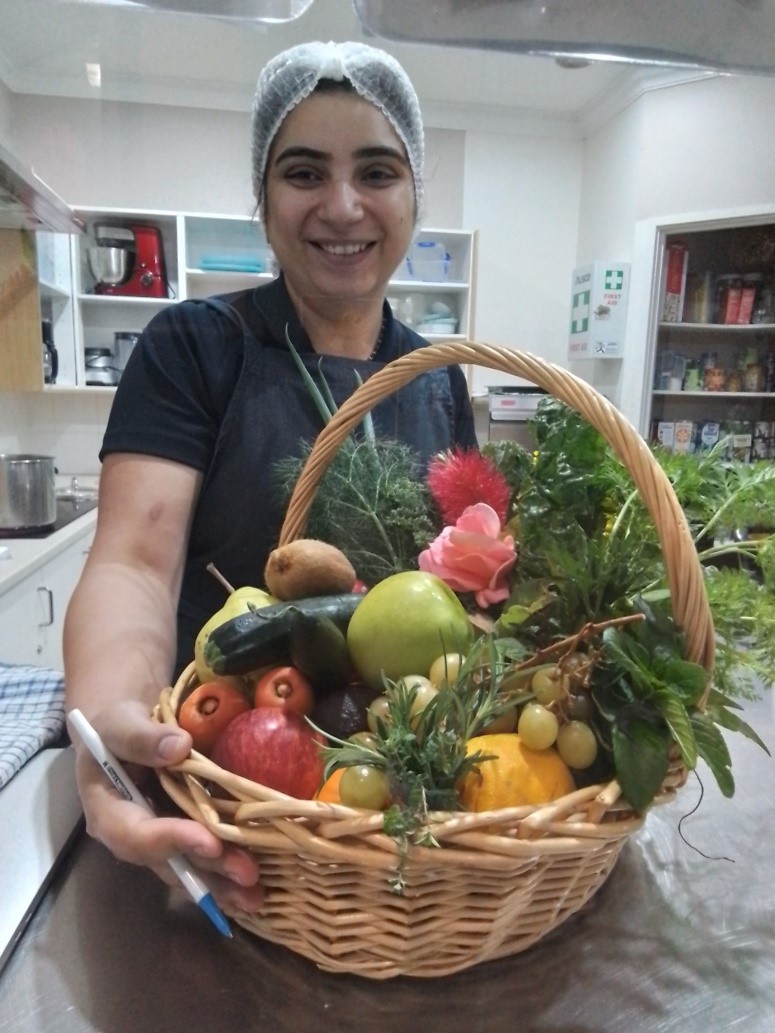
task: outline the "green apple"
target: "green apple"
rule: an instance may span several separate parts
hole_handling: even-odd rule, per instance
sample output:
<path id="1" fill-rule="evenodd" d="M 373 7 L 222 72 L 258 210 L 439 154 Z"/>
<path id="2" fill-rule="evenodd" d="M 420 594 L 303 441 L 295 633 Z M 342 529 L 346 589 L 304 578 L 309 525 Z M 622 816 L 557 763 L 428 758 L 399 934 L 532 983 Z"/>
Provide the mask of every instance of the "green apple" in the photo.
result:
<path id="1" fill-rule="evenodd" d="M 201 684 L 218 679 L 217 675 L 207 665 L 203 656 L 204 646 L 209 636 L 216 628 L 235 617 L 248 612 L 252 609 L 260 609 L 274 604 L 277 600 L 264 590 L 249 586 L 244 586 L 231 592 L 223 606 L 211 616 L 198 633 L 195 643 L 194 659 L 197 678 Z"/>
<path id="2" fill-rule="evenodd" d="M 351 659 L 362 679 L 373 688 L 382 689 L 383 675 L 393 681 L 410 674 L 427 675 L 433 662 L 442 654 L 450 652 L 466 653 L 473 641 L 473 629 L 463 606 L 456 594 L 436 575 L 418 571 L 406 571 L 391 576 L 379 582 L 367 592 L 355 611 L 348 626 L 347 641 Z"/>

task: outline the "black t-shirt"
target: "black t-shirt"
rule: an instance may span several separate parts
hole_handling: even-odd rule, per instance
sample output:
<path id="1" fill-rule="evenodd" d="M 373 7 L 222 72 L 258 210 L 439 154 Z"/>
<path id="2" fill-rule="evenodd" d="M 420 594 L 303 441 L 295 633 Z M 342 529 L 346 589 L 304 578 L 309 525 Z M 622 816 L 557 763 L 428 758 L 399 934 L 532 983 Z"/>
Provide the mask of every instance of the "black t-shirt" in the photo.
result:
<path id="1" fill-rule="evenodd" d="M 245 341 L 236 324 L 226 321 L 219 312 L 196 300 L 167 307 L 147 325 L 120 381 L 99 456 L 117 452 L 133 452 L 175 460 L 203 472 L 208 469 L 223 420 L 245 360 Z M 285 337 L 286 324 L 295 349 L 302 354 L 313 352 L 281 278 L 248 292 L 221 296 L 236 307 L 263 346 L 288 352 Z M 454 442 L 464 447 L 476 447 L 477 443 L 466 378 L 458 365 L 448 367 L 454 410 Z M 395 318 L 385 302 L 382 338 L 374 362 L 387 363 L 428 343 Z"/>
<path id="2" fill-rule="evenodd" d="M 265 286 L 215 299 L 183 302 L 166 308 L 149 323 L 133 352 L 119 383 L 99 457 L 118 452 L 137 453 L 173 460 L 203 472 L 204 478 L 192 521 L 178 612 L 178 671 L 192 658 L 194 640 L 200 627 L 224 602 L 223 589 L 205 569 L 212 562 L 232 584 L 261 586 L 267 554 L 277 542 L 284 512 L 271 473 L 278 459 L 300 454 L 301 445 L 314 439 L 324 424 L 287 348 L 286 332 L 311 375 L 323 374 L 339 406 L 356 388 L 355 368 L 364 380 L 387 363 L 428 343 L 393 318 L 386 302 L 380 345 L 373 361 L 355 362 L 334 356 L 317 357 L 292 305 L 282 277 Z M 428 371 L 377 405 L 372 413 L 378 434 L 406 441 L 423 461 L 451 446 L 476 447 L 473 417 L 463 372 L 456 365 Z"/>

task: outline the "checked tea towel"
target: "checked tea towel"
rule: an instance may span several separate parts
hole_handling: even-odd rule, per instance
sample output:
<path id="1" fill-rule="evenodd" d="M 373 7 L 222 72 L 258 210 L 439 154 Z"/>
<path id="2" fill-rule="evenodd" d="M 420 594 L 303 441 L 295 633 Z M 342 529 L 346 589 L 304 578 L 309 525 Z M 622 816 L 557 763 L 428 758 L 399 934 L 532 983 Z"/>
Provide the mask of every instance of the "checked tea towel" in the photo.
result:
<path id="1" fill-rule="evenodd" d="M 0 789 L 40 750 L 59 741 L 65 730 L 64 676 L 62 672 L 31 666 L 0 664 Z"/>

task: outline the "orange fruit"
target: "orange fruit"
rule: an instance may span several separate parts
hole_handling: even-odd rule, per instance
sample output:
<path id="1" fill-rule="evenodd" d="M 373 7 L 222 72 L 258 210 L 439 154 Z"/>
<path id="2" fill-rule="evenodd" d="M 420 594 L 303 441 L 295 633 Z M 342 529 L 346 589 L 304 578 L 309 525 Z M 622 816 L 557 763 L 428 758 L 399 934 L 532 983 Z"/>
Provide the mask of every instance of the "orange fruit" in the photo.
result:
<path id="1" fill-rule="evenodd" d="M 320 801 L 340 804 L 342 803 L 339 791 L 339 783 L 346 768 L 338 768 L 324 782 L 316 794 L 315 799 Z"/>
<path id="2" fill-rule="evenodd" d="M 559 798 L 576 789 L 570 770 L 553 747 L 538 752 L 524 747 L 518 733 L 502 733 L 477 736 L 469 740 L 466 747 L 467 756 L 479 751 L 485 755 L 494 755 L 493 759 L 483 761 L 465 775 L 458 786 L 461 804 L 468 811 L 484 811 L 524 805 L 540 805 Z"/>

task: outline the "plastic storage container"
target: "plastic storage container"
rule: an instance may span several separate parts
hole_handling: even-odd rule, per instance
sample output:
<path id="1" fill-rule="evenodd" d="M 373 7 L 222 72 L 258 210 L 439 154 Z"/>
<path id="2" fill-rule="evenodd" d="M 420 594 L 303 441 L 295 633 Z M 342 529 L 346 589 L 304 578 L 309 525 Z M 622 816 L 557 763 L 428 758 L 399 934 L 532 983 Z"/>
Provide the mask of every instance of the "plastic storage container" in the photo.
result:
<path id="1" fill-rule="evenodd" d="M 413 243 L 408 252 L 405 262 L 407 277 L 412 280 L 427 282 L 444 282 L 450 279 L 451 261 L 451 256 L 442 242 L 421 240 Z"/>

